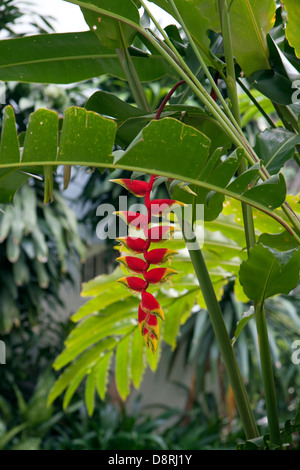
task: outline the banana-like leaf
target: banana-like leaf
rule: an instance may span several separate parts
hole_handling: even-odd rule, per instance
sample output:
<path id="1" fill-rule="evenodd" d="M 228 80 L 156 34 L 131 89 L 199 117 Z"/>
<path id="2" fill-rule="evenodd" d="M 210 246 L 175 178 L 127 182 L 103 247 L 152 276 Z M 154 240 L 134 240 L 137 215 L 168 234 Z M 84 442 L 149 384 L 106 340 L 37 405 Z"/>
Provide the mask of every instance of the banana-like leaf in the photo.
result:
<path id="1" fill-rule="evenodd" d="M 276 175 L 265 182 L 248 189 L 249 185 L 258 171 L 256 167 L 232 181 L 233 175 L 242 157 L 240 149 L 223 161 L 217 149 L 209 159 L 211 140 L 200 131 L 173 118 L 165 118 L 148 124 L 121 156 L 112 156 L 117 127 L 116 123 L 111 119 L 105 118 L 94 112 L 78 107 L 70 107 L 65 112 L 62 127 L 59 135 L 58 115 L 54 112 L 46 109 L 40 109 L 31 114 L 24 142 L 24 147 L 19 149 L 19 158 L 14 149 L 19 146 L 16 134 L 9 132 L 16 143 L 8 148 L 2 145 L 0 157 L 0 172 L 4 172 L 0 192 L 0 201 L 12 201 L 15 193 L 20 186 L 23 181 L 23 172 L 41 172 L 41 168 L 46 165 L 55 167 L 60 164 L 65 165 L 80 165 L 103 168 L 121 168 L 131 171 L 140 171 L 144 173 L 154 173 L 175 180 L 184 181 L 200 188 L 201 198 L 200 202 L 209 207 L 209 192 L 213 194 L 211 200 L 216 200 L 221 210 L 223 196 L 228 196 L 249 204 L 271 215 L 273 209 L 282 205 L 286 195 L 286 185 L 282 174 Z M 3 135 L 6 131 L 6 126 L 11 127 L 12 118 L 4 122 Z M 8 107 L 7 113 L 13 114 L 12 107 Z M 219 213 L 214 213 L 209 219 L 216 217 Z M 12 147 L 14 153 L 9 152 Z M 10 176 L 15 175 L 15 180 Z"/>
<path id="2" fill-rule="evenodd" d="M 108 74 L 126 81 L 126 77 L 122 68 L 116 51 L 106 47 L 100 43 L 94 31 L 85 32 L 44 34 L 0 41 L 0 78 L 4 81 L 11 81 L 68 84 Z M 148 54 L 144 53 L 132 56 L 133 64 L 141 81 L 146 82 L 158 79 L 171 72 L 162 57 L 158 54 Z"/>
<path id="3" fill-rule="evenodd" d="M 269 54 L 266 37 L 274 23 L 275 17 L 276 5 L 275 0 L 242 0 L 238 1 L 228 2 L 233 48 L 234 56 L 247 77 L 256 70 L 270 69 Z M 173 0 L 187 28 L 198 45 L 208 57 L 210 42 L 208 35 L 209 31 L 221 32 L 219 16 L 218 0 Z M 170 13 L 177 19 L 169 2 L 159 1 L 153 1 Z"/>

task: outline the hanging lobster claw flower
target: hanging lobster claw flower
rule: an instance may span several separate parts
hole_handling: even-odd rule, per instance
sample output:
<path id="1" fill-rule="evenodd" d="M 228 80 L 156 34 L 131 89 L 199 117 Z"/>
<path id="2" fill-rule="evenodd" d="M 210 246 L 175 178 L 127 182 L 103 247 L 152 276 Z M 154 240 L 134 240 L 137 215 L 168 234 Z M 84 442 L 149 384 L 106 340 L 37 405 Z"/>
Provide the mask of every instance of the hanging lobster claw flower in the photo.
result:
<path id="1" fill-rule="evenodd" d="M 148 217 L 145 215 L 137 212 L 127 211 L 116 211 L 118 212 L 114 212 L 114 214 L 121 217 L 127 224 L 132 226 L 132 228 L 139 229 L 143 229 L 148 226 Z"/>
<path id="2" fill-rule="evenodd" d="M 144 338 L 147 346 L 151 349 L 152 353 L 155 353 L 157 348 L 157 344 L 159 337 L 159 330 L 157 317 L 146 312 L 143 309 L 140 304 L 138 312 L 138 322 L 140 331 Z"/>
<path id="3" fill-rule="evenodd" d="M 147 191 L 148 191 L 149 185 L 147 182 L 141 180 L 121 179 L 113 179 L 109 181 L 112 182 L 119 184 L 128 190 L 130 192 L 137 197 L 144 197 Z"/>
<path id="4" fill-rule="evenodd" d="M 187 205 L 183 203 L 175 200 L 169 199 L 156 199 L 151 201 L 150 202 L 150 206 L 149 208 L 151 216 L 158 216 L 162 215 L 166 213 L 171 209 L 169 208 L 181 206 L 182 207 Z"/>
<path id="5" fill-rule="evenodd" d="M 145 240 L 141 238 L 127 236 L 129 237 L 121 237 L 117 238 L 118 241 L 130 251 L 134 253 L 142 253 L 149 248 L 150 244 L 149 240 Z"/>
<path id="6" fill-rule="evenodd" d="M 138 277 L 123 277 L 118 280 L 118 282 L 119 282 L 125 286 L 128 290 L 134 293 L 136 292 L 138 293 L 142 292 L 147 288 L 148 284 L 145 280 Z"/>
<path id="7" fill-rule="evenodd" d="M 162 309 L 160 305 L 156 299 L 151 293 L 145 291 L 143 292 L 142 293 L 142 299 L 141 306 L 143 310 L 147 313 L 158 316 L 159 317 L 164 321 L 164 314 Z"/>
<path id="8" fill-rule="evenodd" d="M 115 260 L 118 261 L 124 265 L 130 272 L 141 274 L 148 269 L 148 263 L 142 259 L 133 257 L 131 256 L 123 256 L 125 257 L 120 257 Z"/>
<path id="9" fill-rule="evenodd" d="M 146 227 L 145 229 L 144 227 L 144 233 L 149 242 L 157 243 L 161 242 L 165 240 L 170 240 L 172 235 L 175 231 L 177 229 L 173 226 L 161 225 L 157 226 L 155 226 L 151 228 Z"/>
<path id="10" fill-rule="evenodd" d="M 173 275 L 178 273 L 174 270 L 169 268 L 154 268 L 144 273 L 144 277 L 147 282 L 151 284 L 162 284 L 169 280 L 169 278 Z"/>
<path id="11" fill-rule="evenodd" d="M 157 265 L 165 263 L 168 260 L 173 256 L 178 253 L 177 251 L 165 248 L 157 248 L 159 249 L 154 249 L 150 251 L 144 253 L 144 257 L 146 261 L 147 261 L 149 265 L 152 264 Z"/>

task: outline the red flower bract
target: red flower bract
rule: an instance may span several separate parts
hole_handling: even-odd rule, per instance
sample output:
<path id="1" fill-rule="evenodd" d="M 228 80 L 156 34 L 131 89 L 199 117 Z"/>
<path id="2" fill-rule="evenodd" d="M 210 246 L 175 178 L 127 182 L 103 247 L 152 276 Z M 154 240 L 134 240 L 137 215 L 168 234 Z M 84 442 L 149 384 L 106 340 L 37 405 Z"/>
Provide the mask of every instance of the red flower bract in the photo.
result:
<path id="1" fill-rule="evenodd" d="M 139 328 L 145 340 L 147 346 L 154 353 L 156 352 L 159 335 L 159 320 L 164 320 L 164 313 L 159 303 L 153 294 L 147 291 L 150 284 L 155 285 L 159 285 L 168 281 L 170 277 L 177 273 L 173 269 L 161 267 L 157 268 L 149 269 L 151 264 L 159 265 L 164 263 L 178 252 L 165 248 L 149 250 L 151 243 L 156 243 L 170 239 L 175 229 L 173 225 L 158 225 L 151 227 L 151 216 L 160 216 L 173 205 L 184 205 L 181 203 L 171 199 L 162 199 L 150 200 L 150 196 L 155 178 L 152 174 L 149 183 L 143 181 L 126 179 L 112 180 L 125 187 L 136 196 L 145 197 L 145 204 L 147 211 L 147 215 L 134 212 L 117 212 L 116 214 L 124 218 L 129 226 L 141 230 L 141 237 L 121 237 L 117 240 L 131 252 L 137 254 L 141 254 L 144 259 L 131 256 L 122 256 L 116 259 L 125 266 L 131 272 L 142 275 L 143 278 L 134 276 L 124 277 L 118 280 L 123 284 L 131 291 L 136 294 L 141 294 L 141 300 L 138 312 L 138 318 Z"/>

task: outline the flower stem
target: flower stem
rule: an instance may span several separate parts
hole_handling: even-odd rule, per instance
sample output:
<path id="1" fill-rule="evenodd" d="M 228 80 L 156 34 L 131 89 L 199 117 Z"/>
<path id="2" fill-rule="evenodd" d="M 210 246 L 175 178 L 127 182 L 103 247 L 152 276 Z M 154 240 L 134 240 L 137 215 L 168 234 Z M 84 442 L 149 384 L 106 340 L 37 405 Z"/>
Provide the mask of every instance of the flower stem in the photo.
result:
<path id="1" fill-rule="evenodd" d="M 277 407 L 275 387 L 272 367 L 267 326 L 263 304 L 257 303 L 255 306 L 255 313 L 257 329 L 259 344 L 261 363 L 262 375 L 264 390 L 270 437 L 271 444 L 281 447 L 281 443 L 279 421 Z"/>
<path id="2" fill-rule="evenodd" d="M 194 249 L 189 250 L 190 257 L 206 304 L 209 316 L 220 351 L 234 395 L 237 407 L 243 426 L 245 433 L 247 439 L 252 439 L 258 437 L 258 432 L 247 394 L 234 353 L 217 298 L 207 268 L 201 249 L 197 245 L 196 237 L 192 240 L 187 240 L 192 243 Z"/>

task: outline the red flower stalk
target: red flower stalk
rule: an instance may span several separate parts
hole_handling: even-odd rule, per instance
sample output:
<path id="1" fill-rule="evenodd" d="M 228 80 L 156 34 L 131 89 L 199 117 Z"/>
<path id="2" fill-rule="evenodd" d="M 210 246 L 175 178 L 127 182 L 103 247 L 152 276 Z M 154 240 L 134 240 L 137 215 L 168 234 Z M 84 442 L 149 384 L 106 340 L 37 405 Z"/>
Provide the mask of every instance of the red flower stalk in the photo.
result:
<path id="1" fill-rule="evenodd" d="M 160 216 L 173 205 L 183 205 L 182 203 L 171 199 L 162 199 L 150 200 L 150 196 L 155 179 L 153 174 L 148 183 L 143 181 L 126 179 L 111 180 L 125 187 L 131 192 L 140 197 L 144 196 L 147 215 L 134 212 L 116 212 L 116 214 L 122 217 L 130 227 L 141 230 L 141 237 L 121 237 L 117 240 L 132 253 L 137 254 L 142 254 L 144 258 L 132 256 L 122 256 L 117 259 L 122 264 L 131 272 L 142 277 L 134 276 L 124 277 L 118 280 L 132 292 L 137 295 L 141 295 L 141 301 L 139 307 L 138 316 L 139 328 L 145 340 L 147 346 L 155 353 L 159 337 L 159 331 L 158 318 L 164 321 L 164 313 L 159 303 L 152 293 L 147 292 L 149 285 L 160 285 L 166 282 L 177 272 L 172 269 L 163 267 L 149 269 L 151 265 L 160 265 L 170 260 L 170 258 L 178 252 L 165 248 L 158 248 L 150 250 L 151 243 L 158 243 L 170 238 L 175 229 L 172 225 L 160 225 L 151 226 L 151 216 Z"/>

